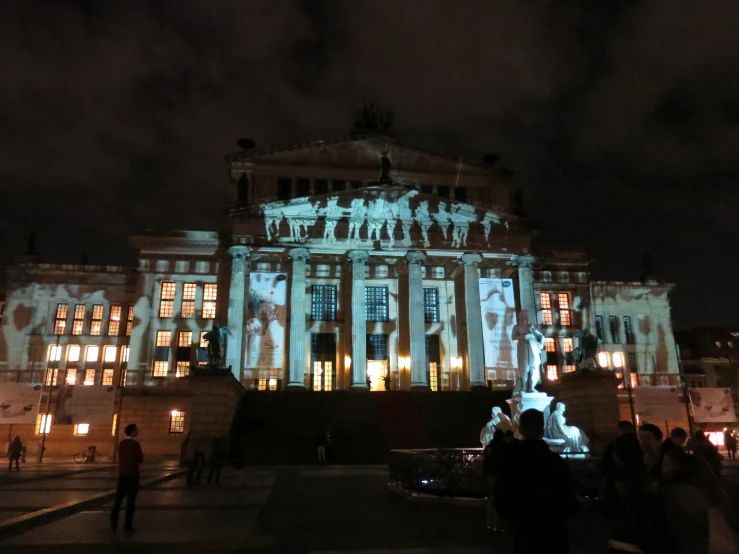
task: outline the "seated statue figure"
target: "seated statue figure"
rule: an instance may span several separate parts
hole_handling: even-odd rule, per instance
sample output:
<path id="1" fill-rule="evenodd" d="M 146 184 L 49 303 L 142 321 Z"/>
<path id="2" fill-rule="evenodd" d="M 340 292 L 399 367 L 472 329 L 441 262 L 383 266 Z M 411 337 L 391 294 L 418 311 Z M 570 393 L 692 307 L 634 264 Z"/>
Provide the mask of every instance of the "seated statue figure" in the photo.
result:
<path id="1" fill-rule="evenodd" d="M 556 410 L 551 414 L 546 424 L 545 431 L 545 437 L 549 439 L 560 440 L 565 440 L 563 452 L 572 453 L 585 453 L 589 452 L 588 444 L 590 439 L 577 427 L 566 425 L 566 420 L 564 416 L 565 408 L 565 403 L 559 402 L 556 406 Z"/>
<path id="2" fill-rule="evenodd" d="M 480 435 L 480 441 L 483 447 L 484 448 L 492 440 L 494 432 L 498 429 L 504 432 L 513 429 L 510 418 L 502 412 L 501 408 L 495 405 L 492 409 L 491 419 L 482 429 Z"/>

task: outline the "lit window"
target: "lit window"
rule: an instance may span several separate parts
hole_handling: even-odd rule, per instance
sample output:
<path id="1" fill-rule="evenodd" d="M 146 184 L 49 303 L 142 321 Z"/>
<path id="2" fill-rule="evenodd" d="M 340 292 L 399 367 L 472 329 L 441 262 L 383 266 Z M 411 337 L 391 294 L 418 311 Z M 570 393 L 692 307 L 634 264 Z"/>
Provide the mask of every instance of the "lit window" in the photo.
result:
<path id="1" fill-rule="evenodd" d="M 133 319 L 134 307 L 131 305 L 128 306 L 127 316 L 126 331 L 125 335 L 130 336 L 132 331 Z"/>
<path id="2" fill-rule="evenodd" d="M 169 434 L 180 434 L 184 433 L 185 416 L 185 412 L 177 410 L 172 410 L 170 416 Z"/>
<path id="3" fill-rule="evenodd" d="M 558 293 L 558 299 L 559 307 L 562 311 L 562 309 L 569 310 L 570 308 L 569 294 L 567 293 Z"/>
<path id="4" fill-rule="evenodd" d="M 571 311 L 569 310 L 560 310 L 560 322 L 562 326 L 569 326 L 572 324 L 571 319 Z"/>
<path id="5" fill-rule="evenodd" d="M 177 361 L 176 366 L 176 373 L 175 378 L 179 378 L 188 376 L 190 371 L 190 363 L 186 361 Z"/>
<path id="6" fill-rule="evenodd" d="M 85 376 L 84 383 L 82 383 L 86 386 L 91 386 L 95 384 L 96 370 L 94 369 L 86 369 L 85 372 Z"/>
<path id="7" fill-rule="evenodd" d="M 207 344 L 208 342 L 205 338 L 205 336 L 207 332 L 203 331 L 200 335 L 199 347 L 202 348 L 207 348 Z"/>
<path id="8" fill-rule="evenodd" d="M 183 298 L 181 308 L 181 318 L 186 319 L 190 319 L 194 317 L 195 311 L 196 285 L 195 283 L 184 283 L 183 290 Z"/>
<path id="9" fill-rule="evenodd" d="M 159 318 L 168 318 L 173 316 L 174 310 L 174 302 L 176 286 L 174 281 L 163 281 L 161 284 L 160 303 L 159 308 Z"/>
<path id="10" fill-rule="evenodd" d="M 130 351 L 130 347 L 126 346 L 122 348 L 122 362 L 126 363 L 129 361 Z"/>
<path id="11" fill-rule="evenodd" d="M 598 363 L 601 368 L 606 368 L 610 367 L 610 357 L 608 352 L 599 352 L 598 355 Z"/>
<path id="12" fill-rule="evenodd" d="M 54 335 L 61 335 L 65 332 L 67 313 L 68 309 L 67 304 L 63 304 L 59 303 L 57 307 L 55 314 L 54 329 Z"/>
<path id="13" fill-rule="evenodd" d="M 156 346 L 161 347 L 165 346 L 168 347 L 171 345 L 171 336 L 173 334 L 169 331 L 158 331 L 156 337 Z"/>
<path id="14" fill-rule="evenodd" d="M 91 329 L 90 334 L 94 336 L 98 336 L 101 334 L 103 314 L 103 305 L 94 305 L 92 312 Z"/>
<path id="15" fill-rule="evenodd" d="M 564 366 L 564 371 L 565 373 L 574 372 L 575 370 L 575 365 L 569 364 L 568 364 Z"/>
<path id="16" fill-rule="evenodd" d="M 114 370 L 112 369 L 104 369 L 103 371 L 102 380 L 101 384 L 104 386 L 113 386 Z"/>
<path id="17" fill-rule="evenodd" d="M 52 419 L 51 415 L 44 414 L 38 413 L 35 429 L 35 434 L 38 435 L 46 433 L 46 434 L 50 433 Z"/>
<path id="18" fill-rule="evenodd" d="M 439 316 L 439 293 L 438 288 L 423 288 L 424 302 L 424 318 L 426 323 L 436 323 L 440 321 Z"/>
<path id="19" fill-rule="evenodd" d="M 573 351 L 573 339 L 571 338 L 564 338 L 563 341 L 563 350 L 565 353 L 569 353 Z"/>
<path id="20" fill-rule="evenodd" d="M 81 347 L 78 345 L 69 345 L 67 353 L 67 362 L 78 362 L 80 359 L 80 355 Z"/>
<path id="21" fill-rule="evenodd" d="M 549 326 L 553 325 L 553 321 L 551 305 L 551 294 L 548 292 L 540 292 L 540 298 L 542 317 L 542 324 Z"/>
<path id="22" fill-rule="evenodd" d="M 638 375 L 639 374 L 631 372 L 633 373 L 630 373 L 630 378 L 631 386 L 632 388 L 638 386 Z"/>
<path id="23" fill-rule="evenodd" d="M 277 379 L 274 378 L 270 378 L 268 381 L 269 390 L 273 391 L 277 389 Z"/>
<path id="24" fill-rule="evenodd" d="M 311 288 L 311 296 L 312 300 L 311 307 L 311 316 L 314 321 L 332 321 L 336 320 L 336 314 L 337 304 L 336 300 L 337 292 L 337 287 L 334 285 L 313 285 Z"/>
<path id="25" fill-rule="evenodd" d="M 86 308 L 85 304 L 77 304 L 75 308 L 73 324 L 72 335 L 81 335 L 83 332 L 84 320 Z"/>
<path id="26" fill-rule="evenodd" d="M 178 334 L 178 347 L 188 347 L 188 348 L 192 346 L 192 331 L 180 331 Z"/>
<path id="27" fill-rule="evenodd" d="M 45 382 L 46 386 L 56 386 L 58 383 L 58 376 L 59 368 L 49 368 L 46 372 L 46 378 Z"/>
<path id="28" fill-rule="evenodd" d="M 429 362 L 429 384 L 431 391 L 435 392 L 439 390 L 438 387 L 438 367 L 436 362 Z"/>
<path id="29" fill-rule="evenodd" d="M 49 362 L 58 362 L 61 358 L 62 347 L 59 345 L 51 345 L 49 348 Z"/>
<path id="30" fill-rule="evenodd" d="M 71 369 L 67 369 L 66 375 L 66 379 L 65 380 L 67 385 L 74 385 L 76 382 L 76 378 L 77 370 L 73 368 L 69 368 Z"/>
<path id="31" fill-rule="evenodd" d="M 118 414 L 113 414 L 112 426 L 111 433 L 112 436 L 116 436 L 117 432 Z"/>
<path id="32" fill-rule="evenodd" d="M 257 390 L 260 391 L 265 391 L 267 388 L 267 379 L 265 378 L 260 378 L 259 380 L 258 378 L 258 383 Z"/>
<path id="33" fill-rule="evenodd" d="M 153 370 L 152 377 L 165 377 L 167 376 L 169 361 L 155 361 L 153 366 Z"/>
<path id="34" fill-rule="evenodd" d="M 88 362 L 97 362 L 99 355 L 99 346 L 88 346 L 86 350 L 86 354 L 85 361 Z"/>
<path id="35" fill-rule="evenodd" d="M 545 348 L 546 352 L 556 352 L 556 348 L 554 338 L 545 338 Z"/>
<path id="36" fill-rule="evenodd" d="M 371 322 L 383 322 L 388 320 L 388 287 L 373 287 L 365 286 L 366 316 L 366 321 Z"/>
<path id="37" fill-rule="evenodd" d="M 115 362 L 116 360 L 116 350 L 117 350 L 115 346 L 106 346 L 104 349 L 104 362 L 109 362 L 107 363 Z"/>
<path id="38" fill-rule="evenodd" d="M 619 369 L 623 368 L 624 366 L 624 354 L 621 352 L 615 352 L 612 356 L 613 364 L 614 368 Z"/>
<path id="39" fill-rule="evenodd" d="M 216 316 L 216 305 L 218 288 L 218 284 L 205 284 L 204 289 L 202 311 L 202 317 L 206 319 L 214 319 Z"/>
<path id="40" fill-rule="evenodd" d="M 546 367 L 546 371 L 547 379 L 551 381 L 557 380 L 558 378 L 557 367 L 556 365 L 547 365 Z"/>
<path id="41" fill-rule="evenodd" d="M 75 424 L 74 427 L 74 435 L 79 436 L 84 436 L 88 434 L 89 430 L 89 424 L 85 423 L 81 423 L 79 424 Z"/>
<path id="42" fill-rule="evenodd" d="M 120 325 L 122 309 L 122 305 L 112 305 L 110 311 L 108 331 L 108 336 L 118 336 L 120 329 Z"/>

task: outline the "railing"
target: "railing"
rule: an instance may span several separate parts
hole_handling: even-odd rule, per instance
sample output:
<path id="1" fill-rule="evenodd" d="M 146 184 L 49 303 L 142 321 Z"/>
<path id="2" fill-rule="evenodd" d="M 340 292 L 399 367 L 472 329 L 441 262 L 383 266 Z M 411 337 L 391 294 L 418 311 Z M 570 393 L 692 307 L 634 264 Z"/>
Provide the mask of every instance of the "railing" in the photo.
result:
<path id="1" fill-rule="evenodd" d="M 391 482 L 404 491 L 409 492 L 424 493 L 440 496 L 467 497 L 483 497 L 487 494 L 483 466 L 483 450 L 479 448 L 442 448 L 440 449 L 394 450 L 390 452 L 389 469 Z"/>

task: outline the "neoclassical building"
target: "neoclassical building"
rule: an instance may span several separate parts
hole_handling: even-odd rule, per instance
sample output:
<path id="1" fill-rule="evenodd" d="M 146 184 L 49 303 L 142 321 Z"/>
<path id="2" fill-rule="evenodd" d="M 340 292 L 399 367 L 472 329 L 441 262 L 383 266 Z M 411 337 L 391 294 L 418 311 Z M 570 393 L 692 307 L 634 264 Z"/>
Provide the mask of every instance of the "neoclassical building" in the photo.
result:
<path id="1" fill-rule="evenodd" d="M 203 363 L 204 334 L 215 325 L 228 327 L 225 365 L 248 391 L 304 389 L 315 392 L 347 389 L 445 391 L 512 388 L 517 377 L 515 347 L 510 332 L 522 308 L 546 335 L 546 356 L 542 367 L 543 381 L 556 381 L 562 373 L 574 370 L 571 357 L 579 329 L 590 329 L 604 341 L 598 363 L 619 373 L 628 372 L 631 384 L 676 384 L 678 372 L 668 297 L 670 284 L 590 281 L 588 259 L 580 252 L 536 252 L 532 246 L 533 230 L 512 211 L 507 185 L 490 165 L 409 146 L 388 135 L 369 135 L 296 145 L 280 149 L 242 151 L 225 157 L 237 199 L 229 209 L 230 232 L 152 230 L 131 238 L 140 255 L 137 268 L 44 264 L 29 255 L 8 268 L 0 342 L 0 373 L 3 379 L 157 388 L 189 375 L 192 366 Z"/>

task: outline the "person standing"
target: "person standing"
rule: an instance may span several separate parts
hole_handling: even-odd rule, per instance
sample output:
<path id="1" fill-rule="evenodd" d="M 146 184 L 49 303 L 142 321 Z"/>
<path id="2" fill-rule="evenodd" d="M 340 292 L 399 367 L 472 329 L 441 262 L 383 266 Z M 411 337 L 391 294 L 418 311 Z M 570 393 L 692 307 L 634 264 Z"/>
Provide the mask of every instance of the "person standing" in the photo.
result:
<path id="1" fill-rule="evenodd" d="M 544 429 L 543 413 L 532 408 L 521 413 L 519 427 L 523 440 L 511 445 L 502 465 L 500 477 L 497 482 L 495 506 L 500 515 L 512 522 L 514 551 L 517 554 L 568 554 L 570 550 L 567 520 L 576 514 L 578 507 L 574 484 L 567 462 L 549 449 L 548 445 L 543 441 Z M 551 507 L 545 515 L 540 511 L 545 505 Z"/>
<path id="2" fill-rule="evenodd" d="M 115 498 L 110 516 L 111 527 L 114 532 L 117 528 L 120 508 L 125 497 L 126 507 L 124 529 L 132 532 L 136 499 L 139 487 L 140 472 L 139 467 L 143 460 L 143 453 L 140 445 L 136 438 L 140 434 L 137 425 L 133 423 L 126 426 L 125 431 L 126 438 L 119 443 L 117 453 L 119 473 Z"/>
<path id="3" fill-rule="evenodd" d="M 215 484 L 219 484 L 221 470 L 225 464 L 226 460 L 226 452 L 223 438 L 219 436 L 214 436 L 210 458 L 210 469 L 207 481 L 207 484 L 211 485 L 214 475 L 215 477 Z"/>
<path id="4" fill-rule="evenodd" d="M 729 461 L 730 460 L 736 460 L 737 448 L 737 438 L 734 433 L 729 431 L 728 434 L 727 451 Z"/>
<path id="5" fill-rule="evenodd" d="M 21 457 L 23 450 L 23 445 L 21 440 L 19 436 L 16 436 L 13 440 L 9 446 L 8 450 L 9 466 L 9 471 L 12 471 L 13 462 L 15 462 L 16 468 L 16 472 L 19 472 L 19 461 Z"/>
<path id="6" fill-rule="evenodd" d="M 318 462 L 321 463 L 325 463 L 326 461 L 327 433 L 325 430 L 319 430 L 316 435 L 316 442 Z"/>

